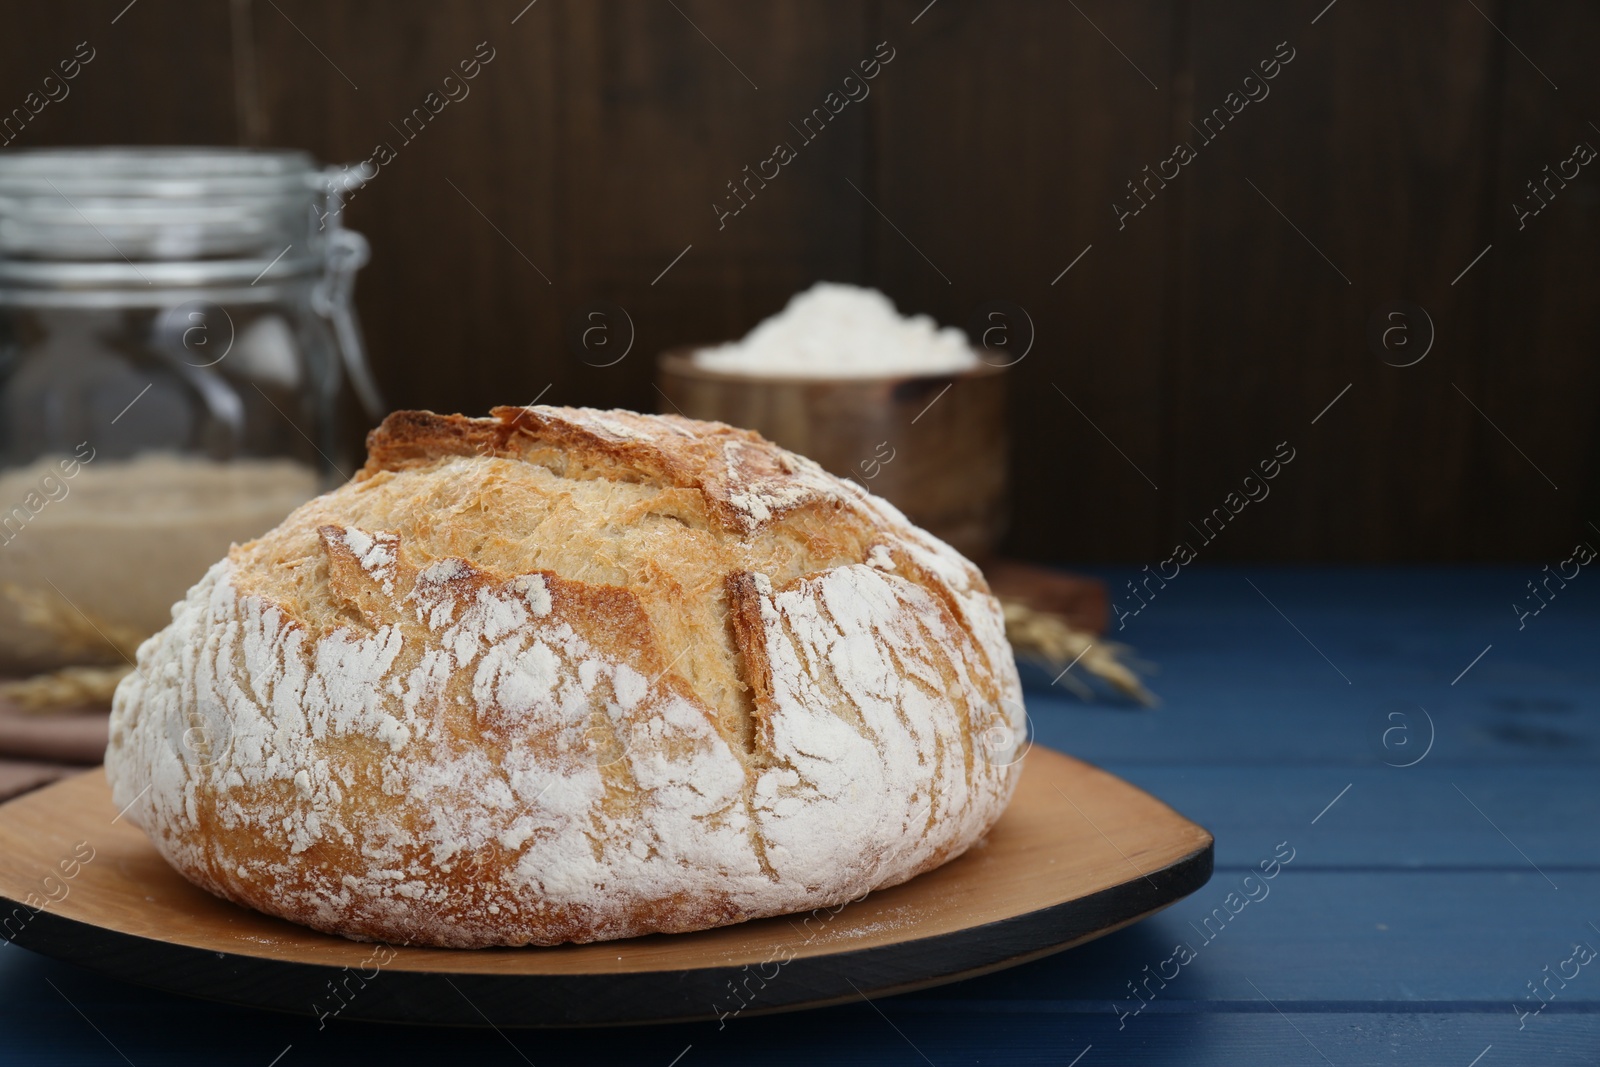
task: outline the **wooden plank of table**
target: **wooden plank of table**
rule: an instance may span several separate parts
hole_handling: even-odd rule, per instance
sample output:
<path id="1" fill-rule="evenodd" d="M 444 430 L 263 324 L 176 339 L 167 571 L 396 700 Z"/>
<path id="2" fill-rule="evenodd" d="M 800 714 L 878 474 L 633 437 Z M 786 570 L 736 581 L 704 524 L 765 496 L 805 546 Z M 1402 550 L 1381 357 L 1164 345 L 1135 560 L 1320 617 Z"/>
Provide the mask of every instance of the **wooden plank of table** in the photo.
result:
<path id="1" fill-rule="evenodd" d="M 1493 685 L 1600 684 L 1589 647 L 1600 618 L 1600 583 L 1583 581 L 1582 573 L 1563 587 L 1553 571 L 1563 560 L 1554 558 L 1544 567 L 1411 571 L 1398 581 L 1391 572 L 1318 571 L 1301 568 L 1249 572 L 1231 568 L 1189 568 L 1163 584 L 1156 573 L 1162 561 L 1151 560 L 1151 572 L 1101 571 L 1112 598 L 1113 621 L 1105 637 L 1145 651 L 1160 649 L 1161 682 L 1205 689 L 1217 684 L 1249 684 L 1274 679 L 1317 693 L 1352 686 L 1350 696 L 1360 696 L 1362 686 L 1419 684 L 1457 692 L 1479 691 Z M 1547 607 L 1521 618 L 1512 605 L 1529 612 L 1539 607 L 1528 586 L 1548 580 Z M 1491 644 L 1492 652 L 1474 665 L 1473 660 Z"/>
<path id="2" fill-rule="evenodd" d="M 1182 967 L 1156 1000 L 1230 1004 L 1259 998 L 1251 982 L 1275 1000 L 1313 1010 L 1318 1005 L 1391 1004 L 1398 1010 L 1421 1010 L 1431 1004 L 1457 1011 L 1464 1005 L 1513 1016 L 1510 1004 L 1531 997 L 1525 983 L 1544 979 L 1546 964 L 1554 973 L 1580 940 L 1600 949 L 1596 900 L 1600 898 L 1600 871 L 1550 871 L 1555 887 L 1531 867 L 1492 872 L 1349 872 L 1293 869 L 1318 858 L 1316 833 L 1308 831 L 1296 838 L 1297 858 L 1261 891 L 1236 871 L 1221 871 L 1196 895 L 1129 929 L 1067 954 L 915 996 L 926 998 L 1082 1002 L 1119 1002 L 1132 995 L 1127 983 L 1144 981 L 1146 964 L 1158 973 L 1180 942 L 1189 945 L 1196 959 Z M 1583 969 L 1556 1001 L 1600 1012 L 1600 962 Z M 1229 892 L 1261 896 L 1225 921 L 1215 911 L 1230 914 Z M 1263 859 L 1273 855 L 1270 841 L 1262 846 Z"/>
<path id="3" fill-rule="evenodd" d="M 1485 1011 L 1515 1017 L 1513 1006 L 1538 1007 L 1526 986 L 1562 969 L 1578 941 L 1600 947 L 1600 934 L 1589 925 L 1600 886 L 1600 871 L 1550 871 L 1557 890 L 1536 871 L 1352 873 L 1294 869 L 1293 863 L 1260 888 L 1235 872 L 1222 872 L 1194 896 L 1144 922 L 1078 949 L 969 981 L 909 995 L 914 998 L 986 1004 L 991 1012 L 1005 1003 L 1079 1005 L 1079 1010 L 1113 1011 L 1113 1005 L 1136 1006 L 1129 985 L 1165 971 L 1175 977 L 1148 990 L 1158 1003 L 1214 1004 L 1229 1011 L 1264 994 L 1297 1010 L 1379 1010 L 1386 1003 L 1398 1010 Z M 1600 1011 L 1600 973 L 1580 969 L 1566 989 L 1551 985 L 1557 1011 Z M 25 994 L 26 961 L 37 959 L 13 948 L 0 971 L 0 992 Z M 1316 839 L 1308 834 L 1299 841 L 1296 862 L 1316 859 Z M 1166 963 L 1181 942 L 1194 957 L 1178 967 Z M 1240 905 L 1228 893 L 1255 893 L 1257 902 Z M 98 989 L 129 989 L 94 977 Z M 1503 923 L 1515 916 L 1514 935 Z"/>
<path id="4" fill-rule="evenodd" d="M 1147 679 L 1164 703 L 1152 712 L 1110 698 L 1088 705 L 1050 683 L 1054 674 L 1033 666 L 1023 669 L 1029 710 L 1042 741 L 1092 760 L 1125 766 L 1143 763 L 1381 767 L 1397 760 L 1391 727 L 1405 721 L 1420 735 L 1424 708 L 1438 727 L 1430 764 L 1589 764 L 1600 754 L 1600 719 L 1583 713 L 1600 684 L 1592 642 L 1600 620 L 1600 583 L 1573 580 L 1520 629 L 1511 604 L 1542 569 L 1532 567 L 1395 572 L 1203 569 L 1183 572 L 1156 594 L 1121 631 L 1114 622 L 1106 638 L 1131 644 L 1161 668 Z M 1122 570 L 1106 573 L 1114 603 L 1136 604 L 1126 586 L 1130 574 Z"/>
<path id="5" fill-rule="evenodd" d="M 1082 1052 L 1078 1067 L 1114 1064 L 1236 1065 L 1242 1063 L 1325 1063 L 1319 1052 L 1341 1067 L 1403 1063 L 1466 1065 L 1492 1045 L 1482 1064 L 1590 1065 L 1600 1041 L 1600 1013 L 1548 1010 L 1521 1029 L 1510 1010 L 1452 1007 L 1397 1011 L 1360 1007 L 1347 1011 L 1306 1010 L 1255 995 L 1225 1005 L 1183 1004 L 1122 1019 L 1105 1007 L 1035 1002 L 943 1002 L 903 997 L 803 1014 L 681 1026 L 541 1032 L 374 1026 L 331 1020 L 320 1030 L 314 1020 L 208 1005 L 95 978 L 68 966 L 23 953 L 0 968 L 0 1002 L 8 1020 L 29 1019 L 28 1027 L 9 1025 L 0 1065 L 259 1063 L 292 1063 L 431 1062 L 538 1063 L 540 1067 L 621 1063 L 699 1065 L 909 1065 L 976 1063 L 1065 1066 Z"/>
<path id="6" fill-rule="evenodd" d="M 1157 796 L 1214 833 L 1217 870 L 1253 867 L 1270 844 L 1303 836 L 1316 818 L 1317 854 L 1298 867 L 1382 869 L 1516 868 L 1525 864 L 1517 848 L 1545 869 L 1600 868 L 1600 833 L 1575 832 L 1573 828 L 1600 826 L 1600 795 L 1593 766 L 1563 765 L 1525 766 L 1435 765 L 1431 757 L 1414 768 L 1293 767 L 1249 765 L 1192 767 L 1111 764 L 1106 768 Z"/>
<path id="7" fill-rule="evenodd" d="M 1585 694 L 1565 685 L 1498 686 L 1477 692 L 1416 685 L 1387 685 L 1380 691 L 1321 690 L 1256 684 L 1176 685 L 1150 680 L 1164 703 L 1155 711 L 1107 703 L 1087 705 L 1068 695 L 1053 696 L 1031 688 L 1024 697 L 1038 742 L 1096 763 L 1130 767 L 1141 764 L 1326 767 L 1384 769 L 1384 763 L 1401 762 L 1383 743 L 1386 731 L 1401 721 L 1387 718 L 1392 711 L 1407 714 L 1415 730 L 1425 735 L 1426 725 L 1418 709 L 1425 707 L 1437 726 L 1435 746 L 1426 763 L 1432 766 L 1463 765 L 1591 766 L 1600 747 L 1600 718 L 1580 713 Z"/>

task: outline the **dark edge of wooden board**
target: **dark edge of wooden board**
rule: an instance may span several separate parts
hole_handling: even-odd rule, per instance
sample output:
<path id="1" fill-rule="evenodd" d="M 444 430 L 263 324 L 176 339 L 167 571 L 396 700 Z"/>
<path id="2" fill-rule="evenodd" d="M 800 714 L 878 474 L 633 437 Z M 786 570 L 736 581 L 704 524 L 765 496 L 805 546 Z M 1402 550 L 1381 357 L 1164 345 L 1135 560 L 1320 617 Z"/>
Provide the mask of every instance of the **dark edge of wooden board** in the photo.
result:
<path id="1" fill-rule="evenodd" d="M 1164 867 L 1087 896 L 1021 915 L 945 934 L 845 952 L 793 958 L 756 990 L 740 1017 L 787 1012 L 913 991 L 996 971 L 1059 952 L 1124 927 L 1195 892 L 1211 878 L 1215 843 L 1206 845 Z M 570 1027 L 640 1025 L 711 1020 L 740 1007 L 733 990 L 761 976 L 743 966 L 585 975 L 523 975 L 385 970 L 356 990 L 336 1017 L 353 1021 L 477 1027 Z M 164 991 L 233 1005 L 314 1017 L 338 1005 L 330 989 L 346 976 L 343 969 L 195 948 L 106 929 L 44 911 L 36 913 L 14 940 L 18 946 L 122 980 Z"/>

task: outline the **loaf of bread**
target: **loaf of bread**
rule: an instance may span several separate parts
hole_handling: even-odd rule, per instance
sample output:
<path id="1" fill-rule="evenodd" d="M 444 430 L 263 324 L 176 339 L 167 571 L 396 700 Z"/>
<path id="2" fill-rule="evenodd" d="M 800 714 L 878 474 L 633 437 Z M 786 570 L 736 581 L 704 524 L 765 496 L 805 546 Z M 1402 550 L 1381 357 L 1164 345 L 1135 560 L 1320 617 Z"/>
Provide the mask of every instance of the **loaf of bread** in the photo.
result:
<path id="1" fill-rule="evenodd" d="M 140 647 L 137 667 L 116 692 L 106 766 L 116 801 L 188 880 L 236 903 L 348 938 L 449 947 L 543 945 L 702 929 L 756 917 L 834 905 L 909 879 L 962 853 L 993 825 L 1013 792 L 1025 739 L 1020 687 L 998 607 L 977 568 L 878 498 L 747 431 L 669 416 L 551 407 L 497 408 L 489 419 L 398 411 L 368 437 L 369 461 L 349 484 L 304 504 L 268 535 L 234 548 L 174 607 L 171 625 Z"/>

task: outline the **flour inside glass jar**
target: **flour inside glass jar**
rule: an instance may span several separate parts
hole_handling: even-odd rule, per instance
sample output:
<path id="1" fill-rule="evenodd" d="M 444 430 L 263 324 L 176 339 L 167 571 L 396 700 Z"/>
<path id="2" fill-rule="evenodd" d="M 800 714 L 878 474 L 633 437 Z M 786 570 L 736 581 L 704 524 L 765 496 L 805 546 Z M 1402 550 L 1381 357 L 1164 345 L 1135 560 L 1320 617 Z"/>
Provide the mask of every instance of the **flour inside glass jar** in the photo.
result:
<path id="1" fill-rule="evenodd" d="M 269 530 L 320 489 L 317 470 L 287 459 L 218 461 L 166 453 L 147 453 L 128 460 L 99 456 L 86 444 L 72 454 L 50 456 L 0 474 L 0 673 L 23 674 L 74 664 L 120 664 L 132 657 L 140 641 L 167 625 L 171 608 L 235 542 L 244 542 Z"/>

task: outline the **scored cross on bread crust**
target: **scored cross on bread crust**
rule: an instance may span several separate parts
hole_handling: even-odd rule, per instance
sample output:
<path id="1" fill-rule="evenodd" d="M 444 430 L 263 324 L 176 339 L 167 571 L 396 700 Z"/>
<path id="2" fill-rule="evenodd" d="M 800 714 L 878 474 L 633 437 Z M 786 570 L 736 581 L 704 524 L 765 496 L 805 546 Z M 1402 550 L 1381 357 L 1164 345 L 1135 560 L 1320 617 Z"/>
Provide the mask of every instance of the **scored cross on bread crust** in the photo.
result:
<path id="1" fill-rule="evenodd" d="M 174 610 L 174 623 L 140 650 L 139 669 L 117 692 L 107 766 L 116 795 L 172 864 L 194 882 L 234 901 L 344 936 L 449 946 L 548 944 L 697 929 L 762 915 L 830 906 L 909 878 L 964 851 L 994 823 L 1014 788 L 1025 716 L 997 605 L 974 566 L 877 498 L 747 431 L 680 418 L 578 408 L 497 408 L 490 419 L 397 412 L 369 436 L 369 461 L 349 484 L 306 504 L 263 538 L 234 548 Z M 183 745 L 197 730 L 209 740 L 199 753 Z"/>

